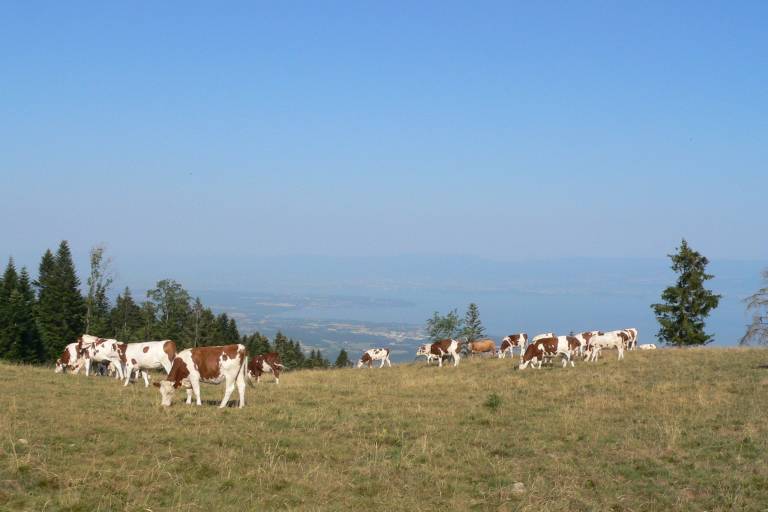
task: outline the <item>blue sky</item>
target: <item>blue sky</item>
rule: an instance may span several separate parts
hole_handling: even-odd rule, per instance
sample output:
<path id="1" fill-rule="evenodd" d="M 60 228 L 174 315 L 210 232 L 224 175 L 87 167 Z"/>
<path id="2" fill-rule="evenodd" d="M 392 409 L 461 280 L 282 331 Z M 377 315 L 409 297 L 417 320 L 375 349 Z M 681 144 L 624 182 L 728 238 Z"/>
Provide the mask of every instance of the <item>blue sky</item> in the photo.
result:
<path id="1" fill-rule="evenodd" d="M 212 270 L 232 256 L 320 255 L 329 257 L 446 254 L 517 260 L 565 257 L 664 257 L 686 236 L 695 248 L 715 259 L 768 260 L 765 206 L 766 162 L 768 155 L 768 5 L 764 2 L 534 2 L 521 6 L 510 2 L 276 2 L 272 3 L 122 2 L 9 2 L 0 14 L 0 203 L 1 252 L 36 262 L 42 251 L 66 237 L 80 254 L 103 241 L 124 269 L 164 262 L 168 268 Z"/>

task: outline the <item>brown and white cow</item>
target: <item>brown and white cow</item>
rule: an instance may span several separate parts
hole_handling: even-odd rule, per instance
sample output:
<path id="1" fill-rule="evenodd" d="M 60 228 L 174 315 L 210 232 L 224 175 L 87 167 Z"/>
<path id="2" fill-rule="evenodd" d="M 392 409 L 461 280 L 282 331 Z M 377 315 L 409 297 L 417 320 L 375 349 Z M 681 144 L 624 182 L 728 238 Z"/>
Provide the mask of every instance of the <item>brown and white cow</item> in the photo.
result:
<path id="1" fill-rule="evenodd" d="M 423 344 L 418 347 L 416 354 L 416 358 L 422 356 L 426 357 L 427 364 L 429 365 L 433 359 L 437 359 L 437 356 L 431 353 L 431 343 L 426 343 L 428 344 Z"/>
<path id="2" fill-rule="evenodd" d="M 501 358 L 505 358 L 506 353 L 508 352 L 511 358 L 514 358 L 513 348 L 519 348 L 521 358 L 525 350 L 528 340 L 528 335 L 525 333 L 518 333 L 516 334 L 511 334 L 503 338 L 498 357 Z"/>
<path id="3" fill-rule="evenodd" d="M 442 360 L 444 355 L 451 355 L 454 362 L 454 367 L 458 366 L 460 360 L 459 349 L 459 342 L 454 339 L 445 339 L 431 344 L 429 352 L 438 358 L 439 367 L 442 367 Z"/>
<path id="4" fill-rule="evenodd" d="M 175 342 L 171 340 L 165 340 L 161 341 L 151 341 L 125 344 L 122 351 L 123 361 L 125 365 L 125 379 L 124 386 L 128 385 L 134 369 L 144 377 L 145 387 L 149 386 L 147 370 L 162 368 L 166 373 L 170 372 L 171 366 L 176 354 L 177 348 Z"/>
<path id="5" fill-rule="evenodd" d="M 535 335 L 531 341 L 531 343 L 535 343 L 538 340 L 555 336 L 555 334 L 551 332 L 546 332 L 548 333 L 543 333 Z"/>
<path id="6" fill-rule="evenodd" d="M 271 352 L 265 354 L 252 356 L 248 363 L 248 369 L 247 376 L 252 384 L 260 382 L 260 378 L 262 374 L 268 372 L 272 373 L 275 379 L 275 383 L 279 385 L 279 376 L 284 367 L 277 352 Z"/>
<path id="7" fill-rule="evenodd" d="M 620 331 L 614 331 L 596 335 L 590 338 L 587 346 L 586 359 L 593 362 L 598 360 L 600 351 L 604 349 L 610 349 L 614 348 L 618 350 L 618 360 L 624 360 L 624 351 L 628 337 L 627 333 Z"/>
<path id="8" fill-rule="evenodd" d="M 80 342 L 71 343 L 66 346 L 61 356 L 56 360 L 55 369 L 55 373 L 61 373 L 68 370 L 76 374 L 85 366 L 85 360 L 81 353 L 82 347 Z"/>
<path id="9" fill-rule="evenodd" d="M 173 361 L 167 379 L 152 384 L 160 388 L 162 406 L 171 406 L 175 389 L 184 386 L 187 392 L 186 404 L 191 404 L 194 394 L 198 406 L 202 405 L 200 393 L 200 383 L 218 384 L 224 381 L 225 385 L 224 396 L 220 404 L 220 408 L 226 407 L 229 399 L 236 386 L 239 394 L 239 408 L 245 407 L 245 376 L 247 369 L 247 354 L 245 346 L 241 344 L 230 344 L 232 345 L 200 347 L 185 349 L 178 353 Z"/>
<path id="10" fill-rule="evenodd" d="M 121 343 L 114 339 L 109 339 L 101 338 L 87 334 L 83 334 L 78 341 L 82 346 L 85 359 L 85 364 L 86 376 L 90 376 L 90 368 L 92 363 L 97 362 L 108 362 L 114 365 L 120 379 L 124 379 L 123 366 L 123 362 L 124 356 L 121 352 Z"/>
<path id="11" fill-rule="evenodd" d="M 559 355 L 563 358 L 563 367 L 567 366 L 568 361 L 573 367 L 573 362 L 570 357 L 571 351 L 569 345 L 568 336 L 562 336 L 558 337 L 552 336 L 538 339 L 536 342 L 530 344 L 523 355 L 519 368 L 521 370 L 525 369 L 528 365 L 535 366 L 540 369 L 544 359 L 551 359 Z"/>
<path id="12" fill-rule="evenodd" d="M 494 340 L 488 339 L 481 339 L 483 340 L 469 341 L 466 343 L 467 349 L 470 355 L 480 354 L 485 353 L 489 353 L 493 356 L 497 355 L 496 354 L 496 344 Z"/>
<path id="13" fill-rule="evenodd" d="M 656 350 L 657 348 L 658 347 L 654 344 L 642 344 L 638 346 L 639 351 L 640 350 Z"/>
<path id="14" fill-rule="evenodd" d="M 627 344 L 628 350 L 635 350 L 637 347 L 638 330 L 635 328 L 629 328 L 622 330 L 627 333 L 629 337 Z"/>
<path id="15" fill-rule="evenodd" d="M 381 361 L 379 368 L 383 368 L 386 364 L 390 367 L 392 366 L 389 359 L 390 349 L 386 348 L 373 348 L 364 352 L 360 360 L 358 361 L 357 368 L 361 368 L 365 365 L 372 369 L 373 361 Z"/>

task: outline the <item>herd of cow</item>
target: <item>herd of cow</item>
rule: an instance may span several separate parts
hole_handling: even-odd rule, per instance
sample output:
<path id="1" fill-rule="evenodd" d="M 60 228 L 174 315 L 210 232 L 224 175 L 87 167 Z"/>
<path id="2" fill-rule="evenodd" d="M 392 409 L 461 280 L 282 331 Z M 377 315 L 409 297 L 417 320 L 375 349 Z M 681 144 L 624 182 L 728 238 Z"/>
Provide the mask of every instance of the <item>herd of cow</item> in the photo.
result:
<path id="1" fill-rule="evenodd" d="M 121 343 L 114 339 L 106 339 L 84 334 L 77 341 L 66 346 L 62 355 L 56 362 L 55 371 L 59 373 L 67 370 L 77 373 L 84 368 L 87 377 L 93 363 L 107 363 L 117 378 L 124 379 L 124 386 L 128 385 L 134 372 L 143 376 L 146 388 L 149 384 L 148 370 L 163 369 L 168 375 L 163 381 L 152 383 L 160 389 L 162 404 L 170 407 L 175 389 L 185 387 L 187 394 L 187 404 L 191 404 L 194 395 L 197 405 L 201 405 L 200 383 L 225 383 L 225 394 L 220 406 L 225 408 L 234 389 L 238 388 L 239 408 L 244 406 L 246 378 L 253 384 L 258 383 L 262 374 L 266 372 L 272 373 L 279 384 L 280 371 L 284 368 L 277 353 L 269 353 L 248 358 L 245 346 L 240 344 L 191 348 L 177 352 L 176 344 L 170 340 L 129 343 Z"/>
<path id="2" fill-rule="evenodd" d="M 165 370 L 167 378 L 153 384 L 160 389 L 162 405 L 170 406 L 176 389 L 183 387 L 187 394 L 186 404 L 191 404 L 194 396 L 197 405 L 201 405 L 200 383 L 225 384 L 225 393 L 219 407 L 226 407 L 235 386 L 238 390 L 239 408 L 244 406 L 246 379 L 252 384 L 259 383 L 262 373 L 272 373 L 278 384 L 280 372 L 285 368 L 276 352 L 249 357 L 245 346 L 240 344 L 190 348 L 177 352 L 176 344 L 170 340 L 126 343 L 84 334 L 77 341 L 66 346 L 62 355 L 56 362 L 55 372 L 60 373 L 68 370 L 77 374 L 83 367 L 87 377 L 93 364 L 107 364 L 116 377 L 124 380 L 124 385 L 128 386 L 134 373 L 143 377 L 145 388 L 149 386 L 149 370 Z M 582 356 L 587 360 L 596 361 L 602 349 L 617 349 L 619 360 L 623 359 L 625 350 L 657 348 L 654 344 L 637 345 L 637 329 L 632 328 L 615 331 L 589 331 L 574 335 L 560 336 L 548 333 L 535 336 L 529 345 L 526 332 L 505 336 L 498 351 L 494 340 L 487 339 L 469 342 L 447 339 L 419 347 L 416 356 L 426 356 L 428 365 L 434 358 L 441 367 L 445 358 L 451 357 L 455 366 L 459 365 L 462 349 L 471 354 L 488 353 L 499 358 L 514 357 L 514 349 L 519 349 L 521 370 L 529 366 L 541 368 L 543 362 L 561 356 L 564 368 L 578 356 Z M 391 366 L 389 348 L 374 348 L 364 352 L 357 365 L 372 367 L 374 361 L 380 361 L 380 367 Z"/>
<path id="3" fill-rule="evenodd" d="M 538 334 L 528 345 L 528 335 L 524 333 L 511 334 L 503 338 L 499 351 L 494 340 L 488 339 L 469 342 L 463 342 L 453 339 L 446 339 L 430 344 L 425 344 L 419 347 L 415 357 L 425 356 L 428 364 L 435 359 L 440 367 L 444 358 L 451 357 L 455 366 L 459 365 L 460 355 L 463 347 L 470 355 L 487 353 L 504 359 L 508 353 L 514 359 L 514 349 L 518 348 L 520 356 L 519 370 L 529 366 L 541 368 L 543 362 L 561 356 L 564 368 L 569 363 L 574 366 L 573 359 L 579 356 L 593 362 L 598 360 L 600 352 L 605 349 L 618 349 L 618 360 L 624 359 L 624 350 L 655 350 L 656 344 L 637 345 L 638 330 L 634 328 L 610 331 L 588 331 L 573 335 L 557 336 L 553 333 Z M 365 355 L 374 360 L 377 356 L 369 350 Z M 363 358 L 358 365 L 364 364 Z M 380 351 L 385 349 L 373 349 Z"/>

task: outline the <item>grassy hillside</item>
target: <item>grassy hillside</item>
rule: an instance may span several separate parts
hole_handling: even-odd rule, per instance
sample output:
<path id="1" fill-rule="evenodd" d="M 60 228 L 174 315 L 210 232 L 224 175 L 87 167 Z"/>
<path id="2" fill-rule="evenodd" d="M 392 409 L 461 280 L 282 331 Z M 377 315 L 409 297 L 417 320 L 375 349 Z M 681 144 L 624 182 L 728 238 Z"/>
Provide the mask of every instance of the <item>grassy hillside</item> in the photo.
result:
<path id="1" fill-rule="evenodd" d="M 768 362 L 768 351 L 741 349 L 630 352 L 623 363 L 610 356 L 593 365 L 577 364 L 577 368 L 515 371 L 509 360 L 463 360 L 459 368 L 407 365 L 381 370 L 306 371 L 286 374 L 278 387 L 268 378 L 256 389 L 248 387 L 246 408 L 219 410 L 213 405 L 160 407 L 157 389 L 134 385 L 125 389 L 110 379 L 54 374 L 52 370 L 0 364 L 0 509 L 12 510 L 304 510 L 765 510 L 768 505 L 768 370 L 757 367 Z M 205 386 L 203 399 L 219 402 L 222 386 Z"/>

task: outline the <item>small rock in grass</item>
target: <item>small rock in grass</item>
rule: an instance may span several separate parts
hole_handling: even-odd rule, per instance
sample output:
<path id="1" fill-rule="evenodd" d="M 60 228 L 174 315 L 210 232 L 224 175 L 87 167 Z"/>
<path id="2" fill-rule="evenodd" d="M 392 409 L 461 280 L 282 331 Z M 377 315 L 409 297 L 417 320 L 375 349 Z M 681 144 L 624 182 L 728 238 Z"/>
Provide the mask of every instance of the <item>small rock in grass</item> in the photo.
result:
<path id="1" fill-rule="evenodd" d="M 526 492 L 526 488 L 523 482 L 515 482 L 512 486 L 512 493 L 518 495 L 522 494 Z"/>

